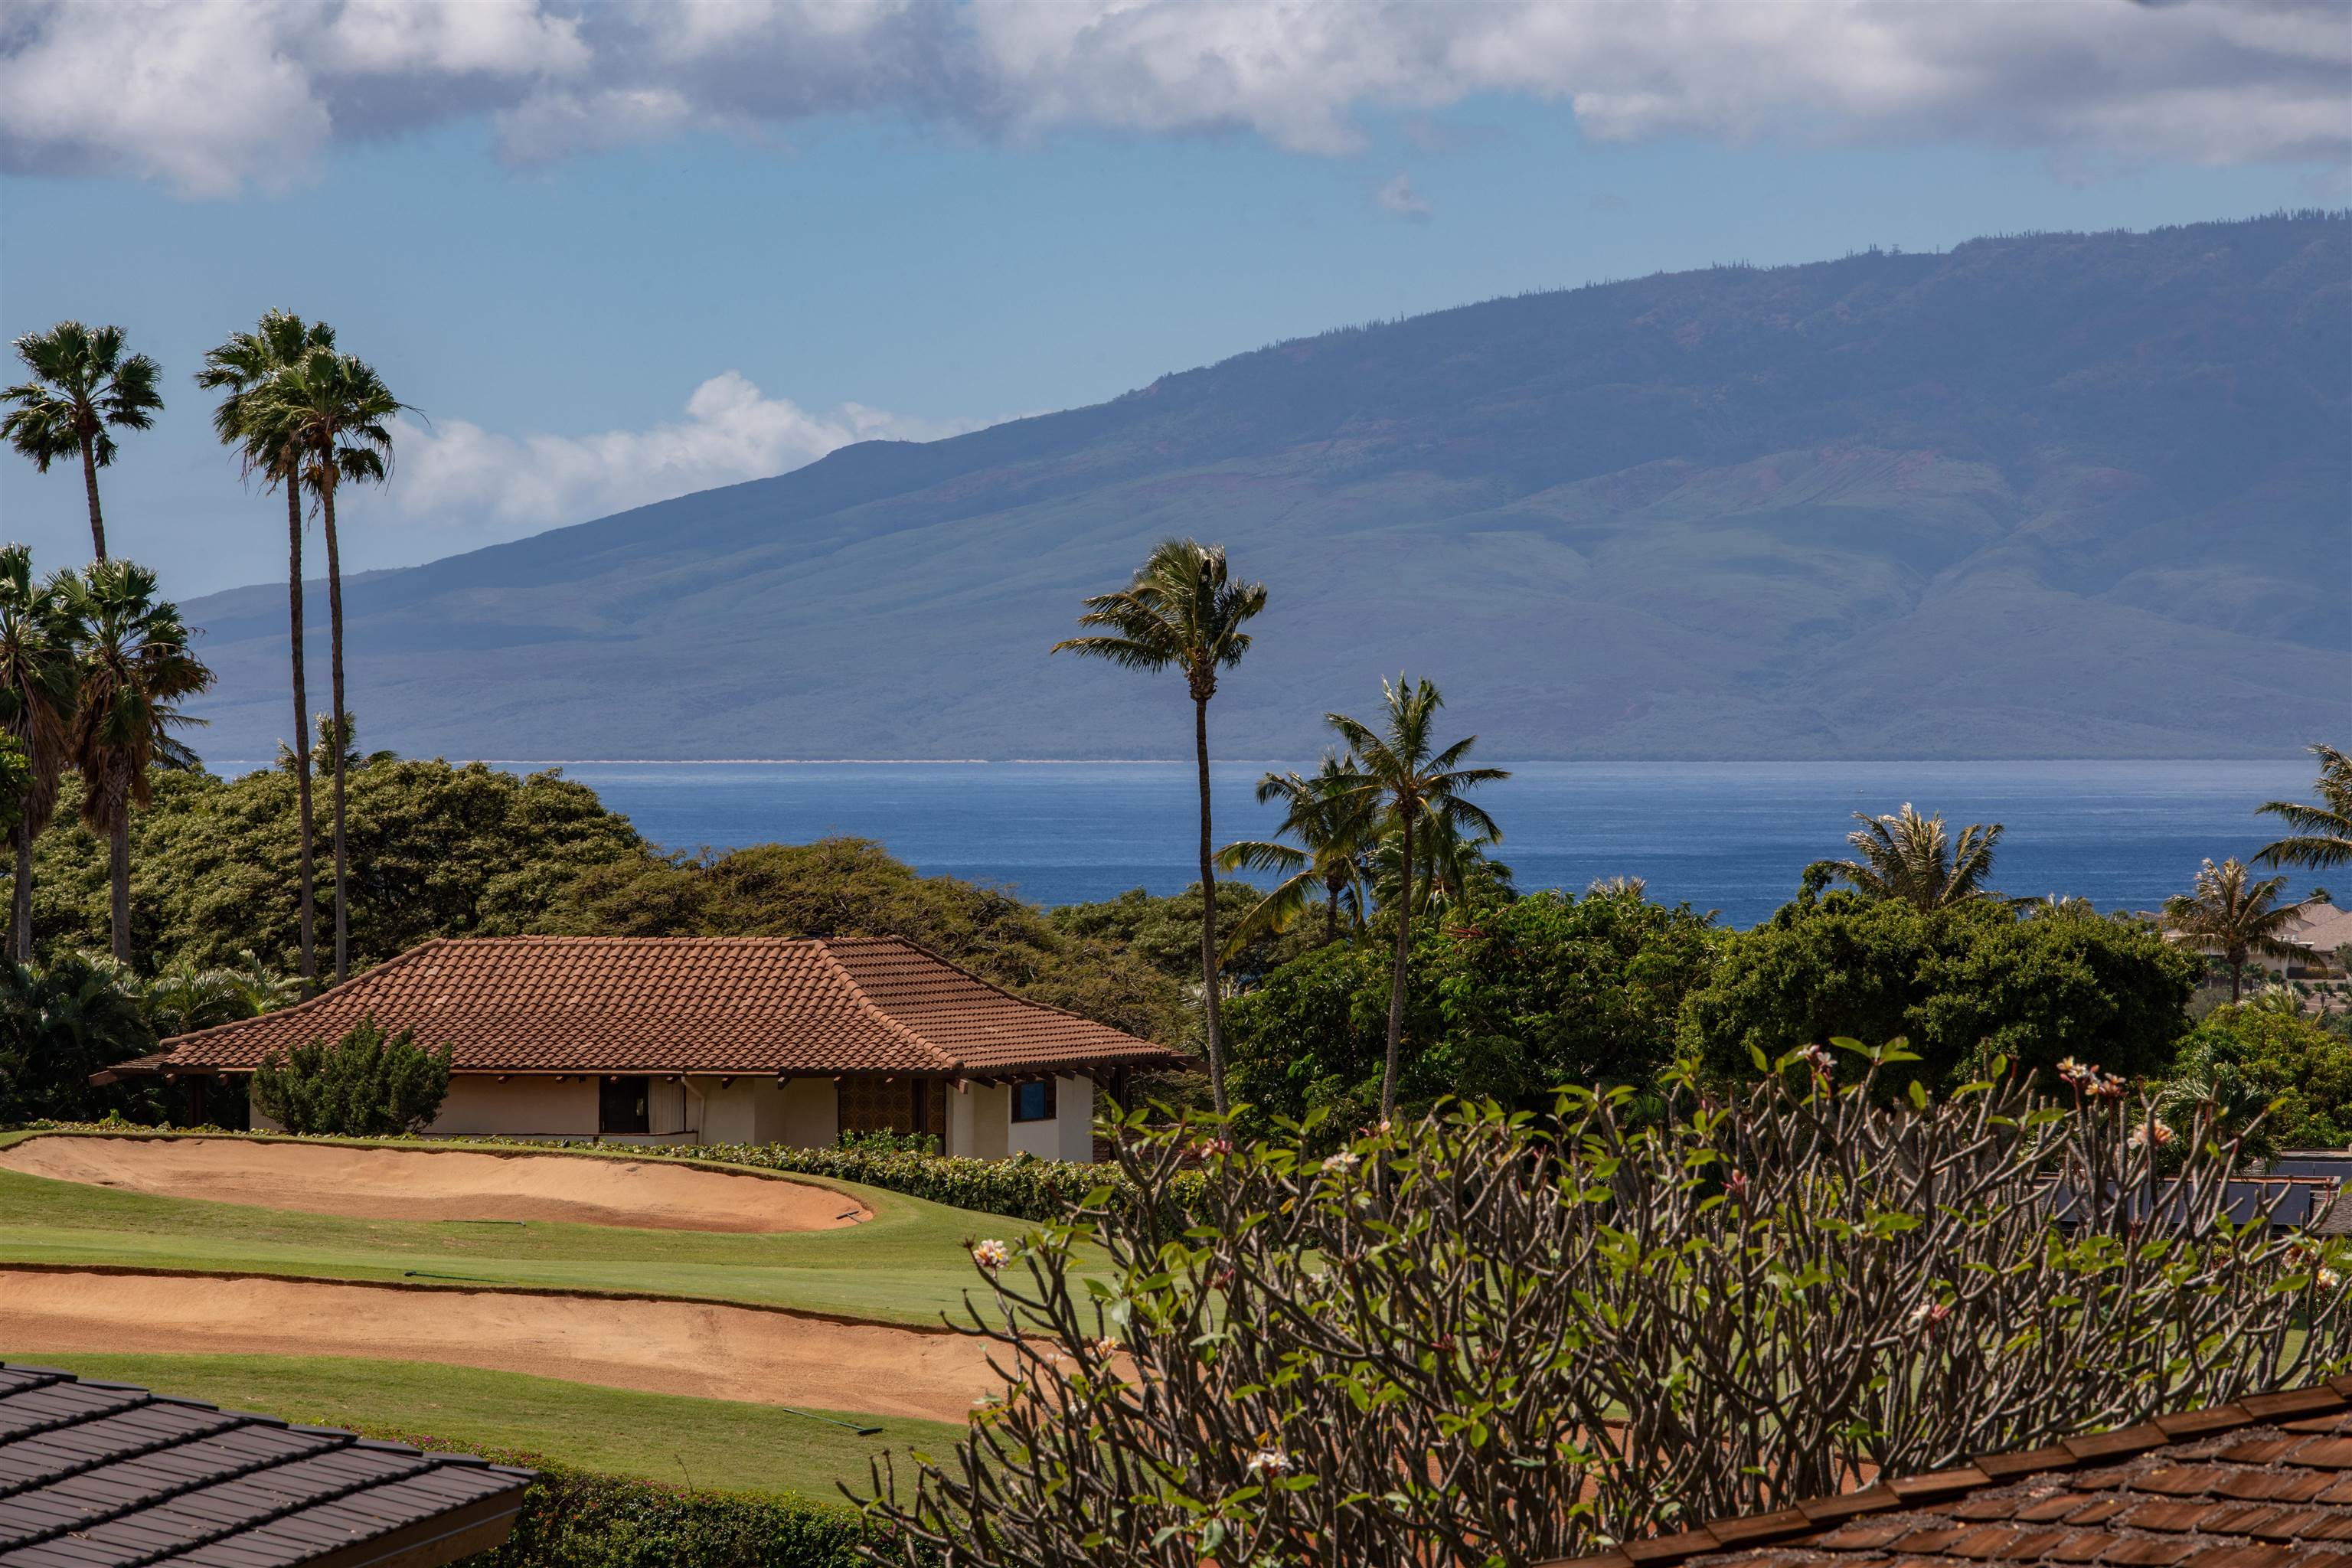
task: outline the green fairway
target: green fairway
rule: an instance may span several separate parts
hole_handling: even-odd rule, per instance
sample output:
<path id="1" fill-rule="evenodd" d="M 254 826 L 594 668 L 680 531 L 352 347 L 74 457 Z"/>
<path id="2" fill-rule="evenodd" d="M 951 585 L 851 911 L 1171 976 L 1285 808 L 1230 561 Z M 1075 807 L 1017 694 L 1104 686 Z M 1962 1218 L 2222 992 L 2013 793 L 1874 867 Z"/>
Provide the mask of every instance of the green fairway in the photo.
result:
<path id="1" fill-rule="evenodd" d="M 962 1434 L 961 1427 L 905 1417 L 845 1416 L 883 1431 L 869 1437 L 779 1406 L 623 1391 L 520 1374 L 414 1363 L 251 1355 L 61 1354 L 26 1358 L 87 1376 L 134 1383 L 154 1390 L 303 1423 L 362 1428 L 373 1435 L 442 1439 L 471 1447 L 517 1451 L 585 1469 L 655 1481 L 741 1491 L 787 1492 L 839 1501 L 836 1481 L 865 1489 L 870 1458 L 913 1448 L 944 1456 Z"/>
<path id="2" fill-rule="evenodd" d="M 935 1324 L 977 1283 L 965 1247 L 973 1237 L 1017 1235 L 1024 1225 L 847 1182 L 817 1183 L 856 1196 L 875 1215 L 862 1225 L 827 1231 L 767 1234 L 640 1229 L 575 1224 L 361 1219 L 138 1194 L 0 1171 L 0 1260 L 239 1272 L 359 1280 L 415 1279 L 419 1281 L 646 1292 L 779 1305 L 888 1322 Z M 2 1148 L 23 1135 L 0 1135 Z"/>

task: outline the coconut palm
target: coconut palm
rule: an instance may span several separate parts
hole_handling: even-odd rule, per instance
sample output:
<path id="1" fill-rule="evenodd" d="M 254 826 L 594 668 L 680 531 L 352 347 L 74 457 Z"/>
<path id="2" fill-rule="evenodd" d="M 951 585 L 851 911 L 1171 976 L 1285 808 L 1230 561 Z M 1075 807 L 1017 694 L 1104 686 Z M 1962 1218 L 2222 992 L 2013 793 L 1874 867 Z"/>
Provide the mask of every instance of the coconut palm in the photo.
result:
<path id="1" fill-rule="evenodd" d="M 1512 869 L 1487 853 L 1496 841 L 1475 828 L 1465 834 L 1443 817 L 1433 820 L 1415 837 L 1412 907 L 1416 916 L 1512 896 Z M 1381 838 L 1370 858 L 1375 900 L 1383 907 L 1396 907 L 1405 884 L 1402 835 L 1392 828 Z"/>
<path id="2" fill-rule="evenodd" d="M 62 773 L 70 763 L 70 729 L 76 707 L 79 673 L 77 658 L 79 634 L 62 574 L 37 584 L 33 575 L 30 547 L 19 544 L 0 549 L 0 723 L 25 753 L 24 785 L 13 834 L 15 859 L 8 952 L 19 963 L 30 962 L 33 846 L 55 812 Z"/>
<path id="3" fill-rule="evenodd" d="M 2295 920 L 2295 906 L 2280 906 L 2275 902 L 2287 879 L 2284 875 L 2250 882 L 2246 867 L 2232 858 L 2217 867 L 2210 858 L 2204 861 L 2191 893 L 2168 898 L 2159 916 L 2165 929 L 2221 957 L 2231 972 L 2231 1003 L 2241 998 L 2244 969 L 2254 955 L 2285 957 L 2296 950 L 2280 936 Z"/>
<path id="4" fill-rule="evenodd" d="M 2257 854 L 2256 862 L 2268 866 L 2295 865 L 2316 868 L 2352 863 L 2352 755 L 2326 744 L 2314 744 L 2307 749 L 2320 759 L 2321 770 L 2315 787 L 2320 797 L 2319 805 L 2274 800 L 2259 806 L 2258 813 L 2277 816 L 2294 830 L 2292 836 L 2270 844 Z"/>
<path id="5" fill-rule="evenodd" d="M 81 626 L 80 689 L 69 741 L 74 760 L 84 777 L 81 814 L 83 824 L 110 841 L 112 954 L 119 963 L 130 963 L 129 826 L 131 807 L 152 805 L 151 764 L 173 757 L 169 728 L 196 721 L 179 712 L 178 701 L 210 688 L 213 673 L 189 651 L 189 634 L 175 605 L 156 598 L 157 579 L 151 570 L 120 559 L 95 563 L 68 591 L 70 605 Z"/>
<path id="6" fill-rule="evenodd" d="M 1414 910 L 1411 893 L 1416 870 L 1416 836 L 1499 843 L 1502 832 L 1486 813 L 1463 797 L 1463 790 L 1509 777 L 1504 770 L 1462 766 L 1475 742 L 1475 735 L 1440 748 L 1432 736 L 1443 698 L 1427 679 L 1410 686 L 1402 674 L 1394 685 L 1382 680 L 1385 711 L 1379 730 L 1344 714 L 1327 713 L 1326 721 L 1339 733 L 1356 759 L 1357 792 L 1379 809 L 1382 827 L 1398 836 L 1399 886 L 1409 894 L 1394 902 L 1396 922 L 1381 1100 L 1382 1120 L 1392 1117 L 1397 1085 L 1405 985 Z"/>
<path id="7" fill-rule="evenodd" d="M 354 357 L 320 345 L 252 389 L 241 416 L 262 452 L 295 448 L 298 477 L 315 500 L 326 547 L 331 631 L 331 680 L 333 723 L 339 732 L 348 733 L 349 717 L 345 697 L 344 630 L 336 505 L 343 483 L 381 482 L 387 477 L 393 442 L 391 421 L 407 406 L 396 401 L 374 369 Z M 334 967 L 337 983 L 348 977 L 347 743 L 332 748 L 332 849 L 336 894 L 334 915 Z"/>
<path id="8" fill-rule="evenodd" d="M 161 367 L 147 354 L 123 355 L 124 333 L 119 326 L 90 328 L 72 320 L 15 341 L 16 353 L 32 378 L 0 391 L 0 401 L 13 405 L 0 420 L 0 434 L 46 474 L 54 459 L 79 452 L 96 561 L 108 559 L 96 470 L 112 463 L 117 450 L 112 429 L 148 429 L 163 404 L 158 386 Z"/>
<path id="9" fill-rule="evenodd" d="M 1343 908 L 1353 924 L 1361 925 L 1363 904 L 1363 861 L 1375 837 L 1376 808 L 1359 788 L 1350 760 L 1327 751 L 1315 775 L 1267 773 L 1255 788 L 1261 804 L 1284 803 L 1286 812 L 1274 840 L 1239 841 L 1219 851 L 1215 863 L 1222 871 L 1253 870 L 1283 874 L 1285 879 L 1261 899 L 1228 933 L 1223 954 L 1229 958 L 1257 935 L 1286 930 L 1302 915 L 1316 890 L 1321 890 L 1327 944 L 1337 941 Z"/>
<path id="10" fill-rule="evenodd" d="M 280 432 L 275 446 L 268 439 L 258 415 L 262 390 L 277 375 L 300 363 L 312 351 L 333 348 L 334 329 L 323 322 L 307 324 L 292 312 L 273 310 L 261 317 L 254 331 L 235 333 L 205 355 L 205 368 L 195 377 L 199 386 L 226 394 L 212 416 L 216 437 L 237 455 L 243 478 L 262 477 L 265 487 L 281 489 L 286 498 L 289 561 L 289 645 L 296 737 L 303 735 L 310 726 L 305 664 L 305 615 L 302 561 L 301 447 Z M 298 884 L 300 978 L 305 995 L 314 988 L 316 977 L 314 822 L 310 757 L 296 751 L 293 771 L 296 779 L 299 836 Z"/>
<path id="11" fill-rule="evenodd" d="M 1853 815 L 1861 826 L 1847 837 L 1861 859 L 1816 861 L 1807 874 L 1811 878 L 1843 880 L 1868 899 L 1903 900 L 1924 910 L 1937 910 L 1998 896 L 1983 887 L 2003 826 L 1970 824 L 1953 841 L 1941 814 L 1924 818 L 1906 802 L 1898 814 L 1873 816 L 1858 812 Z"/>
<path id="12" fill-rule="evenodd" d="M 1227 1110 L 1219 1013 L 1217 922 L 1206 715 L 1221 669 L 1236 667 L 1252 642 L 1244 626 L 1265 608 L 1267 592 L 1262 584 L 1233 582 L 1223 547 L 1184 539 L 1167 541 L 1156 547 L 1127 588 L 1087 598 L 1078 625 L 1097 630 L 1055 643 L 1050 652 L 1070 651 L 1140 670 L 1181 669 L 1195 708 L 1194 731 L 1199 795 L 1199 863 L 1204 900 L 1201 942 L 1205 1038 L 1215 1110 L 1222 1116 Z"/>

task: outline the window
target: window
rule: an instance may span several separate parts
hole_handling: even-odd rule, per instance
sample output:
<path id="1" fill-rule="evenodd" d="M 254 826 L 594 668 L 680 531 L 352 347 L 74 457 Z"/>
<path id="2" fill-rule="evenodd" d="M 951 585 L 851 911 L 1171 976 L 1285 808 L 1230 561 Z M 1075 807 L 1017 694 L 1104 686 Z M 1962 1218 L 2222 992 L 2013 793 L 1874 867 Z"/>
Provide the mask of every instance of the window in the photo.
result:
<path id="1" fill-rule="evenodd" d="M 649 1081 L 645 1076 L 606 1077 L 600 1085 L 600 1131 L 608 1134 L 646 1134 L 649 1130 Z"/>
<path id="2" fill-rule="evenodd" d="M 1011 1120 L 1015 1122 L 1037 1121 L 1055 1119 L 1056 1113 L 1056 1080 L 1048 1079 L 1018 1083 L 1013 1089 Z"/>

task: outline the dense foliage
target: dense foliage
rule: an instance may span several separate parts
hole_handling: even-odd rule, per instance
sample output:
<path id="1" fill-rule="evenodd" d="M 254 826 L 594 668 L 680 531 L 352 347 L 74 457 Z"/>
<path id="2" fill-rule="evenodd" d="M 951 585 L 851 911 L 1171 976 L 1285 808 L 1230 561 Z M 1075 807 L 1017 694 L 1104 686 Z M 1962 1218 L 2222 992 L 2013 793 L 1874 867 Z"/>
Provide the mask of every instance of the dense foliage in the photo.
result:
<path id="1" fill-rule="evenodd" d="M 79 953 L 61 953 L 44 965 L 21 965 L 0 959 L 0 1127 L 39 1119 L 76 1120 L 114 1112 L 140 1120 L 154 1121 L 160 1111 L 159 1091 L 150 1083 L 94 1088 L 87 1081 L 90 1073 L 153 1050 L 157 1036 L 136 991 L 110 962 Z"/>
<path id="2" fill-rule="evenodd" d="M 2266 1111 L 2253 1136 L 2259 1149 L 2352 1148 L 2352 1039 L 2297 1010 L 2291 999 L 2285 1005 L 2225 1005 L 2211 1012 L 2183 1037 L 2175 1068 L 2164 1089 L 2169 1121 L 2184 1121 L 2210 1103 L 2228 1123 L 2243 1124 L 2258 1111 Z"/>
<path id="3" fill-rule="evenodd" d="M 318 1040 L 265 1058 L 253 1072 L 248 1091 L 252 1105 L 289 1132 L 347 1137 L 378 1137 L 420 1131 L 436 1117 L 449 1087 L 451 1051 L 445 1046 L 436 1052 L 419 1046 L 411 1028 L 391 1035 L 367 1016 L 333 1045 Z"/>
<path id="4" fill-rule="evenodd" d="M 1006 1161 L 943 1156 L 916 1150 L 882 1148 L 851 1144 L 832 1148 L 720 1144 L 646 1148 L 648 1155 L 670 1154 L 867 1184 L 961 1208 L 1034 1223 L 1055 1222 L 1097 1190 L 1108 1187 L 1120 1202 L 1132 1200 L 1133 1191 L 1124 1178 L 1106 1166 L 1035 1159 L 1024 1154 Z M 1202 1176 L 1193 1173 L 1174 1177 L 1167 1185 L 1171 1200 L 1183 1205 L 1197 1201 Z"/>

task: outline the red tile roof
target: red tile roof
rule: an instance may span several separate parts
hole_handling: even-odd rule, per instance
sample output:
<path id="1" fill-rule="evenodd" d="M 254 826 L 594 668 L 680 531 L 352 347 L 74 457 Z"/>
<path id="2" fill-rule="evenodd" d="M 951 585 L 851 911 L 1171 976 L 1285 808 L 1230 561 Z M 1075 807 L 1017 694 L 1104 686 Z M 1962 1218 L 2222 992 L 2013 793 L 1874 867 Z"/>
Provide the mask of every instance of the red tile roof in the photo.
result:
<path id="1" fill-rule="evenodd" d="M 167 1040 L 169 1068 L 244 1070 L 292 1046 L 338 1038 L 366 1015 L 388 1029 L 414 1028 L 420 1045 L 451 1047 L 457 1070 L 826 1074 L 866 1071 L 979 1076 L 1096 1066 L 1167 1066 L 1178 1060 L 1172 1052 L 1073 1014 L 1015 997 L 905 939 L 501 937 L 434 940 L 294 1007 Z"/>
<path id="2" fill-rule="evenodd" d="M 2304 1390 L 2262 1395 L 2019 1454 L 1982 1457 L 1969 1464 L 1766 1514 L 1733 1520 L 1544 1568 L 1979 1568 L 1979 1564 L 2103 1564 L 2147 1568 L 2352 1568 L 2352 1375 Z"/>

